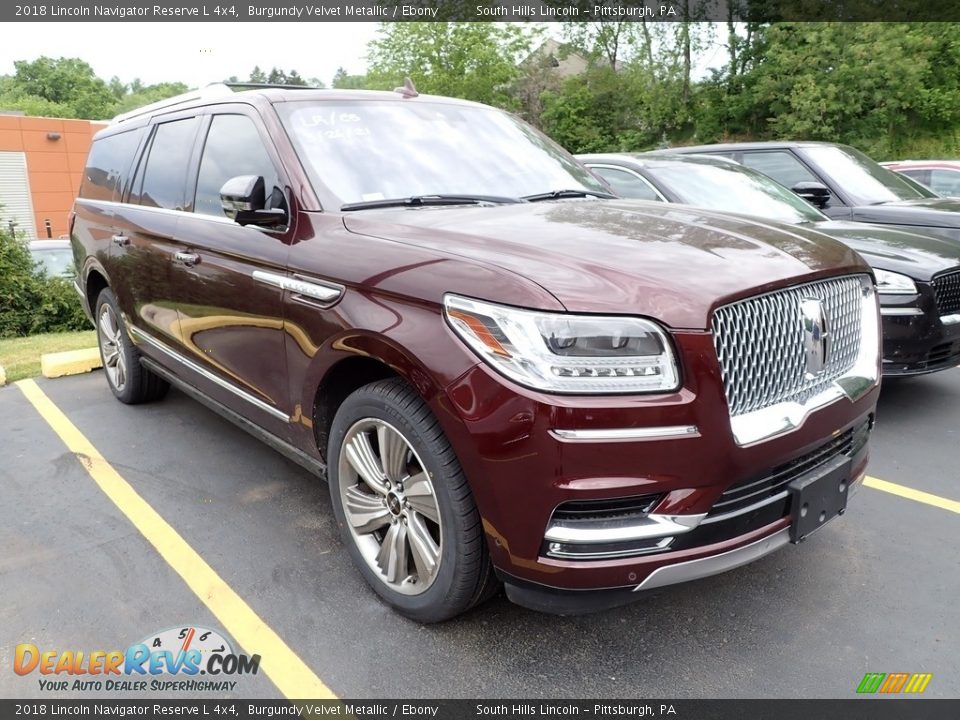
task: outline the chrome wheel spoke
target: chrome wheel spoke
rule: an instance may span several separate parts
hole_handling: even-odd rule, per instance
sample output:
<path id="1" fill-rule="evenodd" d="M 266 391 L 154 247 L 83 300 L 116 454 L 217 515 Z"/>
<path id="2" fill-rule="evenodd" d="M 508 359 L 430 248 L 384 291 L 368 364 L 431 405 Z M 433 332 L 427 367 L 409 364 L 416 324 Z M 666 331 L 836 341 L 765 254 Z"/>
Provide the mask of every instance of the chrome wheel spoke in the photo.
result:
<path id="1" fill-rule="evenodd" d="M 112 325 L 112 313 L 106 309 L 104 309 L 100 316 L 99 328 L 101 333 L 101 338 L 106 341 L 112 341 L 116 334 L 116 330 Z"/>
<path id="2" fill-rule="evenodd" d="M 103 349 L 104 355 L 104 362 L 105 366 L 113 368 L 117 364 L 120 354 L 113 343 L 106 343 Z"/>
<path id="3" fill-rule="evenodd" d="M 347 518 L 357 533 L 366 534 L 382 528 L 390 523 L 390 513 L 384 504 L 381 496 L 363 492 L 359 487 L 351 487 L 345 493 L 345 508 Z"/>
<path id="4" fill-rule="evenodd" d="M 439 512 L 431 484 L 424 471 L 412 476 L 405 481 L 404 488 L 405 497 L 412 509 L 436 523 L 439 523 Z"/>
<path id="5" fill-rule="evenodd" d="M 420 515 L 416 513 L 411 513 L 408 519 L 407 532 L 407 539 L 413 560 L 417 570 L 420 580 L 425 583 L 432 579 L 438 568 L 440 556 L 440 549 L 428 531 Z"/>
<path id="6" fill-rule="evenodd" d="M 345 443 L 344 450 L 348 461 L 355 471 L 371 489 L 381 494 L 386 494 L 387 490 L 384 481 L 382 469 L 366 433 L 358 432 Z"/>
<path id="7" fill-rule="evenodd" d="M 402 436 L 386 425 L 377 425 L 377 431 L 380 459 L 383 471 L 387 478 L 394 483 L 402 482 L 407 477 L 407 468 L 410 451 L 408 444 Z"/>
<path id="8" fill-rule="evenodd" d="M 407 577 L 407 527 L 399 522 L 394 522 L 387 531 L 377 557 L 377 564 L 388 583 L 399 583 Z"/>
<path id="9" fill-rule="evenodd" d="M 122 353 L 118 353 L 117 361 L 115 371 L 116 369 L 116 386 L 121 389 L 124 385 L 126 380 L 126 362 Z"/>

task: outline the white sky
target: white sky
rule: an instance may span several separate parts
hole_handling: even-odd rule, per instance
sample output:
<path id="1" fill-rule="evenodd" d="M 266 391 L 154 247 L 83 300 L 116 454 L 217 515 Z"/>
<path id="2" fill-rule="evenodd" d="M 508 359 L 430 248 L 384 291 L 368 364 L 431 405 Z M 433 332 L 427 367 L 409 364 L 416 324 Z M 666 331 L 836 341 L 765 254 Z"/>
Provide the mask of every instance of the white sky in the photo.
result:
<path id="1" fill-rule="evenodd" d="M 106 80 L 117 75 L 124 83 L 140 77 L 144 84 L 181 81 L 191 87 L 197 87 L 235 75 L 244 81 L 255 64 L 266 71 L 275 66 L 286 71 L 294 69 L 305 79 L 317 77 L 329 85 L 338 67 L 343 66 L 350 74 L 366 72 L 366 45 L 376 34 L 378 23 L 329 22 L 257 23 L 134 23 L 130 22 L 90 23 L 10 23 L 5 29 L 0 47 L 0 74 L 14 73 L 14 60 L 33 60 L 41 56 L 81 58 L 90 64 L 98 75 Z"/>

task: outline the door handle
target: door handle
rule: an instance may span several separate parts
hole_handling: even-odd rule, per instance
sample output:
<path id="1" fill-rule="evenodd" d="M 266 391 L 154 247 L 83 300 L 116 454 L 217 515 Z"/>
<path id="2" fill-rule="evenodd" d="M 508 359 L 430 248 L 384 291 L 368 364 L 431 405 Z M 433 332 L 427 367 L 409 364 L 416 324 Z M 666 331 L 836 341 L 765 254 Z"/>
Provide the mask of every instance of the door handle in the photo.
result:
<path id="1" fill-rule="evenodd" d="M 125 246 L 129 244 L 129 238 L 122 234 L 115 234 L 111 238 L 114 245 L 120 246 Z"/>
<path id="2" fill-rule="evenodd" d="M 182 264 L 190 268 L 200 262 L 200 256 L 196 253 L 181 251 L 175 252 L 174 260 L 178 263 Z"/>

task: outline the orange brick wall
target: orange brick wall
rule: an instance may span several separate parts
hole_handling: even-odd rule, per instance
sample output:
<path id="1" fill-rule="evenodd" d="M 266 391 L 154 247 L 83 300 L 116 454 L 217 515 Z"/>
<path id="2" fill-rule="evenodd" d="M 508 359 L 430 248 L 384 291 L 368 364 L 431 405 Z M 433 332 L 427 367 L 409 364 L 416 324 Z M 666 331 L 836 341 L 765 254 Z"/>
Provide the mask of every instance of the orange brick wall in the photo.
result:
<path id="1" fill-rule="evenodd" d="M 68 234 L 68 215 L 78 191 L 92 137 L 105 124 L 79 120 L 0 115 L 0 151 L 25 152 L 37 234 L 40 239 L 46 237 L 45 220 L 51 220 L 53 237 Z M 60 133 L 60 139 L 52 140 L 47 137 L 48 133 Z"/>

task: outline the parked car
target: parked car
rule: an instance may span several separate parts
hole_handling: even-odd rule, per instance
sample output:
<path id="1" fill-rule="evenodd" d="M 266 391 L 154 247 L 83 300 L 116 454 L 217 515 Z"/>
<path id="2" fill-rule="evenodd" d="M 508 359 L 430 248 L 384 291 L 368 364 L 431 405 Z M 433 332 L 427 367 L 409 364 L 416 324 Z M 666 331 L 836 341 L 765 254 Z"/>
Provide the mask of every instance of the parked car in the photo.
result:
<path id="1" fill-rule="evenodd" d="M 899 227 L 903 229 L 939 235 L 960 242 L 960 201 L 946 198 L 881 166 L 856 149 L 844 145 L 816 142 L 761 142 L 708 145 L 672 148 L 670 153 L 721 155 L 767 175 L 818 207 L 831 218 Z"/>
<path id="2" fill-rule="evenodd" d="M 28 247 L 33 260 L 41 266 L 48 276 L 53 277 L 59 276 L 69 278 L 73 278 L 76 274 L 76 267 L 73 252 L 69 240 L 61 239 L 49 239 L 45 240 L 34 240 L 29 242 Z"/>
<path id="3" fill-rule="evenodd" d="M 954 160 L 929 160 L 915 161 L 907 160 L 881 163 L 882 166 L 914 180 L 928 187 L 941 196 L 956 198 L 960 197 L 960 161 Z"/>
<path id="4" fill-rule="evenodd" d="M 418 95 L 409 85 L 395 93 L 267 88 L 235 94 L 221 85 L 121 116 L 94 137 L 71 229 L 81 273 L 77 283 L 96 326 L 109 388 L 125 404 L 159 399 L 172 383 L 328 480 L 342 539 L 364 579 L 394 609 L 421 622 L 446 619 L 482 601 L 502 583 L 513 602 L 551 612 L 574 612 L 630 602 L 644 590 L 726 571 L 804 538 L 841 513 L 864 474 L 880 379 L 878 304 L 870 268 L 855 252 L 810 230 L 715 213 L 614 199 L 590 172 L 549 139 L 506 112 L 469 102 Z"/>
<path id="5" fill-rule="evenodd" d="M 956 367 L 960 362 L 960 246 L 945 239 L 886 227 L 831 219 L 770 178 L 720 156 L 649 154 L 600 154 L 576 156 L 623 197 L 679 203 L 749 215 L 814 229 L 855 249 L 873 266 L 878 284 L 883 334 L 883 373 L 888 376 L 923 374 Z"/>

